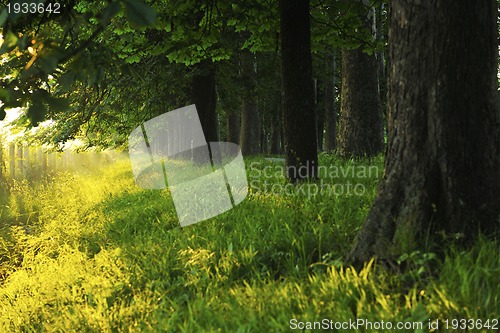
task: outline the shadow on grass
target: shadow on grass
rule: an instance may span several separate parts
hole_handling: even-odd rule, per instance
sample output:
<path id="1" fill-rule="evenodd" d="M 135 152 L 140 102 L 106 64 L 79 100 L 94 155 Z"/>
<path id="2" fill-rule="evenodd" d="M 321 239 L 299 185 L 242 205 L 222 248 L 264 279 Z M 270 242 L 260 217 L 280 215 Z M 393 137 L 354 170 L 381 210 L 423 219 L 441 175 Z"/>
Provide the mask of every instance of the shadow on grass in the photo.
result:
<path id="1" fill-rule="evenodd" d="M 105 223 L 104 228 L 104 233 L 95 235 L 101 240 L 95 239 L 87 239 L 86 242 L 89 253 L 95 253 L 99 251 L 100 242 L 111 243 L 121 247 L 131 247 L 139 242 L 150 239 L 158 239 L 158 237 L 166 237 L 167 232 L 179 226 L 173 203 L 167 191 L 151 190 L 142 190 L 138 192 L 123 192 L 118 195 L 111 195 L 105 200 L 99 203 L 95 208 L 104 218 Z"/>

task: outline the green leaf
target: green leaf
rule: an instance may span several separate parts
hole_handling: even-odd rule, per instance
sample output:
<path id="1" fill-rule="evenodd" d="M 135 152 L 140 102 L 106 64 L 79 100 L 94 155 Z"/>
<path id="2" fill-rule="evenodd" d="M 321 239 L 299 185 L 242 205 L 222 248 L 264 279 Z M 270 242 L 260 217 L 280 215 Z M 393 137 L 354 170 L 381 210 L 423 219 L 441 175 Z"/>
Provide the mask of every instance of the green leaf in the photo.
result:
<path id="1" fill-rule="evenodd" d="M 0 101 L 4 103 L 4 104 L 9 102 L 10 100 L 10 94 L 8 90 L 0 88 Z"/>
<path id="2" fill-rule="evenodd" d="M 152 26 L 156 23 L 156 11 L 150 6 L 140 1 L 136 0 L 128 0 L 123 4 L 125 4 L 126 12 L 127 17 L 131 24 L 137 27 L 141 27 Z"/>
<path id="3" fill-rule="evenodd" d="M 59 77 L 58 82 L 61 87 L 62 92 L 66 92 L 70 90 L 75 79 L 74 75 L 72 71 L 70 71 L 65 73 Z"/>
<path id="4" fill-rule="evenodd" d="M 0 121 L 3 121 L 5 119 L 6 115 L 6 113 L 4 107 L 2 107 L 4 106 L 0 107 Z"/>
<path id="5" fill-rule="evenodd" d="M 70 104 L 68 100 L 66 98 L 62 98 L 48 97 L 46 100 L 50 110 L 57 112 L 62 112 L 66 111 L 70 108 Z"/>
<path id="6" fill-rule="evenodd" d="M 10 52 L 13 48 L 17 45 L 18 37 L 10 31 L 6 33 L 6 34 L 4 37 L 4 41 L 0 49 L 0 55 L 4 53 Z"/>
<path id="7" fill-rule="evenodd" d="M 3 26 L 6 21 L 8 17 L 8 14 L 6 9 L 4 9 L 0 14 L 0 26 Z"/>
<path id="8" fill-rule="evenodd" d="M 40 122 L 44 120 L 47 110 L 46 106 L 43 103 L 40 99 L 33 99 L 33 101 L 27 111 L 27 115 L 30 121 L 31 126 L 36 127 Z"/>
<path id="9" fill-rule="evenodd" d="M 136 55 L 129 56 L 126 60 L 127 63 L 132 64 L 132 63 L 136 63 L 140 62 L 141 59 L 139 55 L 135 54 Z"/>
<path id="10" fill-rule="evenodd" d="M 59 58 L 56 54 L 51 54 L 39 59 L 41 67 L 44 72 L 48 74 L 52 73 L 56 70 L 58 66 Z"/>
<path id="11" fill-rule="evenodd" d="M 112 2 L 103 10 L 101 18 L 101 23 L 103 26 L 107 26 L 110 22 L 113 17 L 120 11 L 120 4 L 117 2 Z"/>

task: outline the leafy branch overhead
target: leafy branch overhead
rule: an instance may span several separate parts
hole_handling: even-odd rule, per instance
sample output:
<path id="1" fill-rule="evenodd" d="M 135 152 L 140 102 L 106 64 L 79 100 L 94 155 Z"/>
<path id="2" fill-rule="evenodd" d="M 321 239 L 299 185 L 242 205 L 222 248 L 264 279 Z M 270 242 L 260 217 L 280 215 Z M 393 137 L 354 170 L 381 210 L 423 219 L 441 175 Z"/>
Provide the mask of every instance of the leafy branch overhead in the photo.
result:
<path id="1" fill-rule="evenodd" d="M 61 96 L 57 99 L 50 95 L 59 91 L 67 91 L 78 82 L 88 85 L 96 84 L 101 81 L 103 75 L 102 66 L 104 62 L 98 58 L 103 55 L 99 50 L 104 35 L 114 28 L 113 21 L 120 20 L 122 25 L 128 25 L 139 31 L 153 27 L 156 22 L 156 11 L 149 5 L 137 0 L 120 0 L 105 4 L 88 1 L 71 1 L 61 2 L 61 12 L 48 14 L 16 13 L 5 8 L 0 13 L 0 30 L 3 38 L 0 48 L 0 58 L 3 64 L 0 70 L 0 96 L 2 103 L 0 111 L 0 119 L 5 116 L 5 108 L 28 107 L 27 115 L 35 126 L 48 115 L 55 114 L 67 111 L 70 101 L 65 102 L 62 109 L 54 100 L 61 100 Z"/>
<path id="2" fill-rule="evenodd" d="M 188 102 L 187 87 L 198 63 L 206 62 L 219 64 L 218 93 L 227 97 L 232 105 L 237 98 L 223 92 L 224 86 L 244 91 L 244 84 L 238 80 L 242 53 L 248 51 L 270 60 L 271 64 L 260 64 L 273 70 L 278 69 L 276 60 L 280 52 L 278 2 L 274 0 L 234 1 L 115 0 L 98 2 L 90 0 L 61 0 L 61 14 L 9 14 L 5 8 L 0 11 L 0 31 L 3 37 L 0 48 L 0 59 L 2 63 L 0 70 L 0 118 L 5 117 L 5 109 L 23 107 L 27 111 L 20 122 L 35 126 L 45 119 L 56 120 L 49 133 L 44 133 L 43 141 L 65 141 L 79 134 L 100 145 L 118 144 L 124 141 L 128 131 L 146 119 Z M 357 47 L 363 40 L 369 50 L 374 50 L 369 33 L 362 29 L 359 20 L 360 13 L 366 14 L 372 7 L 355 6 L 343 1 L 327 2 L 312 0 L 311 7 L 313 52 L 322 56 L 337 47 Z M 63 108 L 55 106 L 52 99 L 65 100 Z M 276 87 L 275 83 L 260 82 L 259 87 Z M 274 79 L 276 75 L 268 75 L 267 80 Z M 260 96 L 263 102 L 271 98 Z"/>

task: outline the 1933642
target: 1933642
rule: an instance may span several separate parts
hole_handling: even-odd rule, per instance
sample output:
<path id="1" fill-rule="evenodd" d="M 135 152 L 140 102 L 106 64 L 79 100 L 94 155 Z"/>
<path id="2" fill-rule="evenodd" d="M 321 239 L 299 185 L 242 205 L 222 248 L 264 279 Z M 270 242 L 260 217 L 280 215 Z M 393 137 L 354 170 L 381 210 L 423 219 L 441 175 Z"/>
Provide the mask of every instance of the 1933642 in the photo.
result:
<path id="1" fill-rule="evenodd" d="M 27 14 L 40 14 L 47 13 L 52 14 L 52 13 L 56 14 L 60 14 L 61 7 L 60 3 L 42 3 L 16 2 L 14 3 L 9 3 L 6 5 L 7 13 L 11 13 L 20 14 L 18 13 Z"/>

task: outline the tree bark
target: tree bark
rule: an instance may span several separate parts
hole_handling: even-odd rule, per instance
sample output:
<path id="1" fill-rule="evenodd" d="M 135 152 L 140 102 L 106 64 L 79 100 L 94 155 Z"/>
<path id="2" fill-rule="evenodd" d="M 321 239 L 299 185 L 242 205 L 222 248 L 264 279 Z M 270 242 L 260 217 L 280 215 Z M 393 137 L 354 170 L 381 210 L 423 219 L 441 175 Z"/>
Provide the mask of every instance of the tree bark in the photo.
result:
<path id="1" fill-rule="evenodd" d="M 339 126 L 338 150 L 339 155 L 346 157 L 353 157 L 372 156 L 380 153 L 383 149 L 383 130 L 378 85 L 378 64 L 374 55 L 369 55 L 363 52 L 365 45 L 361 45 L 358 49 L 354 49 L 350 50 L 346 49 L 342 50 L 342 83 L 341 108 Z M 369 27 L 369 20 L 366 20 L 366 21 Z"/>
<path id="2" fill-rule="evenodd" d="M 198 114 L 207 143 L 220 141 L 218 139 L 218 131 L 216 109 L 215 71 L 215 67 L 208 59 L 199 64 L 195 65 L 192 81 L 191 102 L 196 105 Z M 208 162 L 200 159 L 197 162 L 203 163 Z M 195 156 L 199 157 L 203 156 L 203 154 L 195 154 Z"/>
<path id="3" fill-rule="evenodd" d="M 243 99 L 241 127 L 240 140 L 241 151 L 243 155 L 246 156 L 256 155 L 260 153 L 260 143 L 261 139 L 260 134 L 260 128 L 259 111 L 257 102 L 252 101 L 248 99 Z"/>
<path id="4" fill-rule="evenodd" d="M 218 141 L 218 131 L 216 109 L 215 73 L 215 67 L 209 60 L 196 65 L 192 81 L 191 102 L 196 105 L 197 110 L 200 120 L 207 142 L 213 142 Z"/>
<path id="5" fill-rule="evenodd" d="M 316 123 L 317 145 L 318 151 L 323 151 L 324 132 L 325 124 L 324 102 L 325 94 L 325 80 L 321 79 L 321 80 L 317 79 L 315 85 L 315 101 Z"/>
<path id="6" fill-rule="evenodd" d="M 459 238 L 463 241 L 474 240 L 479 231 L 486 234 L 498 232 L 500 224 L 500 113 L 495 106 L 497 85 L 496 2 L 492 0 L 467 2 L 450 0 L 429 0 L 418 4 L 408 0 L 395 0 L 390 2 L 388 109 L 388 147 L 383 178 L 379 186 L 377 196 L 347 258 L 348 263 L 361 263 L 373 257 L 390 258 L 401 253 L 423 248 L 427 241 L 434 245 L 442 236 Z"/>
<path id="7" fill-rule="evenodd" d="M 247 156 L 260 154 L 261 133 L 259 113 L 256 88 L 256 65 L 254 55 L 247 51 L 242 54 L 241 61 L 242 80 L 244 85 L 244 89 L 242 107 L 241 120 L 240 143 L 242 154 Z"/>
<path id="8" fill-rule="evenodd" d="M 3 186 L 3 171 L 4 167 L 3 152 L 3 141 L 1 135 L 0 137 L 0 187 Z"/>
<path id="9" fill-rule="evenodd" d="M 317 167 L 318 161 L 316 135 L 316 126 L 314 108 L 314 97 L 312 73 L 312 65 L 310 31 L 309 0 L 279 0 L 280 12 L 280 22 L 282 57 L 282 76 L 284 92 L 284 119 L 285 155 L 287 170 L 287 177 L 291 180 L 317 177 Z"/>
<path id="10" fill-rule="evenodd" d="M 335 106 L 335 59 L 334 55 L 328 55 L 326 60 L 327 70 L 326 69 L 327 74 L 324 97 L 325 123 L 325 152 L 333 152 L 336 147 L 336 140 L 337 112 Z"/>
<path id="11" fill-rule="evenodd" d="M 232 111 L 228 111 L 227 118 L 227 141 L 232 143 L 239 144 L 240 130 L 240 117 L 239 113 L 233 110 Z"/>
<path id="12" fill-rule="evenodd" d="M 281 152 L 281 124 L 282 120 L 280 116 L 280 110 L 274 110 L 272 117 L 272 121 L 271 146 L 271 154 L 276 155 L 280 154 Z"/>

